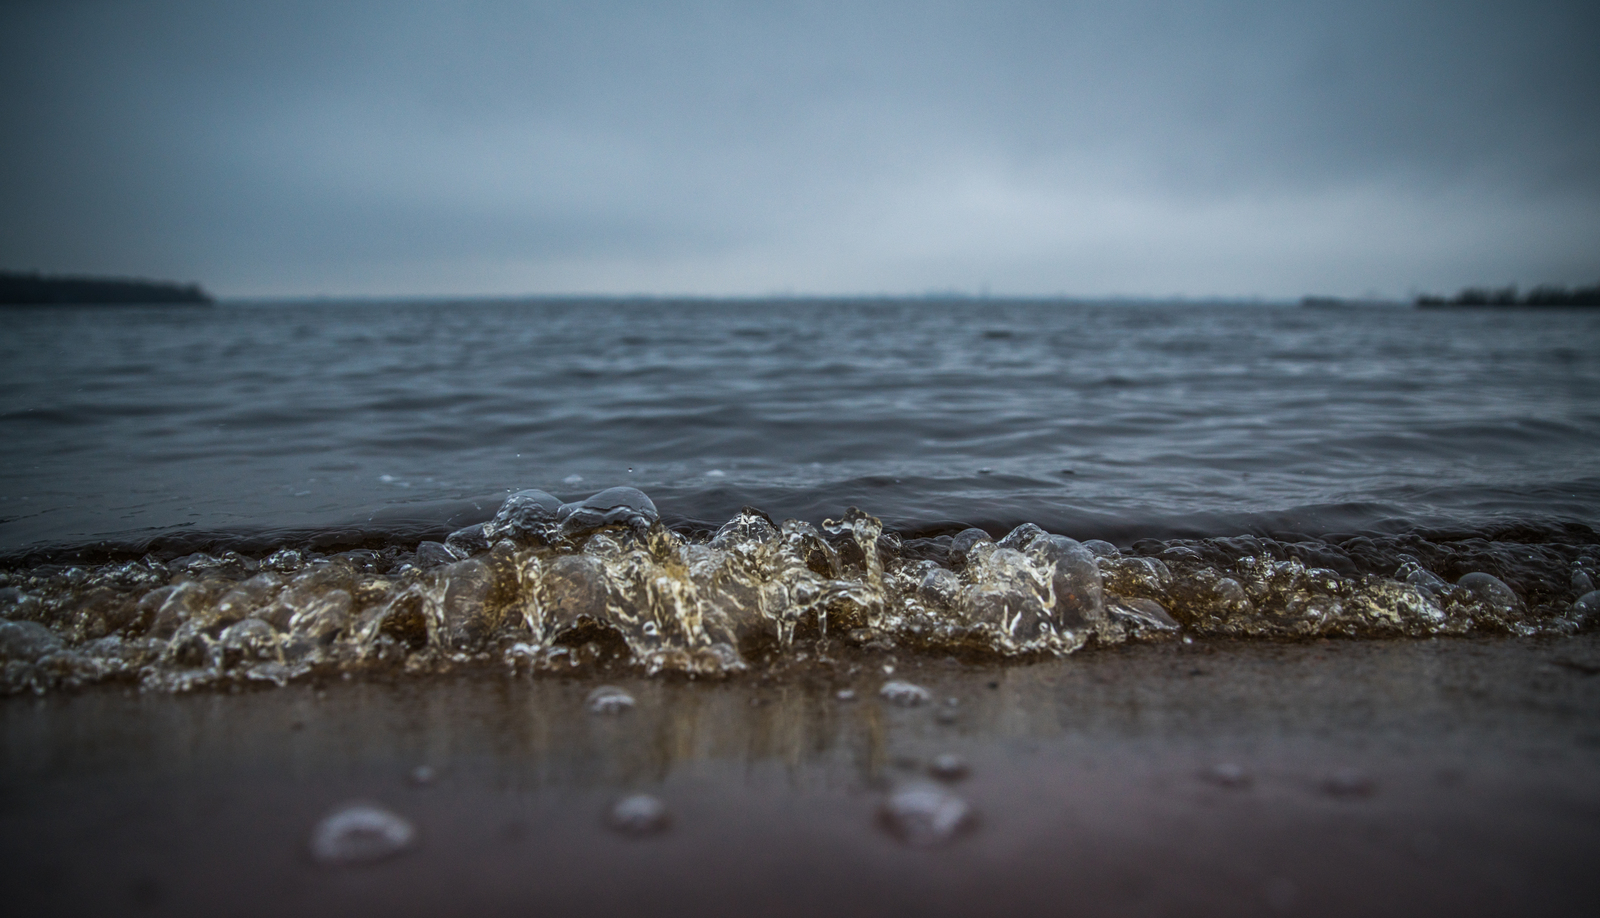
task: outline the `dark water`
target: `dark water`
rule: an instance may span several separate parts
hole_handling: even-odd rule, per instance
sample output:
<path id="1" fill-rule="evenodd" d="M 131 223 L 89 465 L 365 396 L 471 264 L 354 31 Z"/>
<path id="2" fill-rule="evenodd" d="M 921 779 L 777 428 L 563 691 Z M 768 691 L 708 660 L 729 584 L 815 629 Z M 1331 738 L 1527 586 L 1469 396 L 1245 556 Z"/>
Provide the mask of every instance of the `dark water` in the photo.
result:
<path id="1" fill-rule="evenodd" d="M 330 304 L 5 311 L 0 349 L 0 551 L 109 539 L 130 542 L 179 527 L 220 532 L 310 529 L 388 519 L 441 520 L 474 501 L 491 511 L 507 491 L 537 487 L 571 500 L 617 484 L 646 490 L 667 519 L 722 523 L 743 505 L 814 522 L 856 504 L 902 530 L 955 521 L 1005 528 L 1026 520 L 1082 539 L 1291 531 L 1305 534 L 1513 520 L 1594 521 L 1600 502 L 1600 314 L 1582 311 L 1313 310 L 1275 307 L 955 303 L 766 303 Z"/>
<path id="2" fill-rule="evenodd" d="M 489 592 L 524 561 L 485 562 L 489 544 L 454 544 L 455 555 L 410 555 L 420 542 L 490 518 L 509 491 L 540 489 L 570 502 L 616 485 L 646 492 L 678 546 L 544 544 L 534 590 L 549 607 L 551 557 L 587 551 L 612 563 L 636 548 L 655 560 L 702 542 L 746 505 L 814 528 L 855 505 L 876 520 L 814 531 L 837 557 L 810 565 L 827 595 L 809 615 L 825 627 L 847 582 L 872 594 L 855 602 L 902 607 L 932 563 L 978 593 L 1026 554 L 1040 584 L 1063 559 L 1019 536 L 990 570 L 948 537 L 971 525 L 997 538 L 1021 523 L 1090 543 L 1109 592 L 1159 603 L 1190 631 L 1307 633 L 1360 626 L 1333 626 L 1355 606 L 1350 577 L 1380 576 L 1421 589 L 1407 562 L 1444 582 L 1482 571 L 1509 583 L 1523 612 L 1581 627 L 1600 505 L 1600 312 L 1577 310 L 1306 309 L 1271 306 L 952 302 L 586 302 L 341 303 L 5 310 L 0 348 L 0 556 L 12 558 L 9 618 L 42 621 L 73 642 L 132 635 L 125 623 L 65 625 L 28 601 L 67 608 L 102 586 L 132 603 L 142 591 L 211 570 L 206 603 L 263 571 L 277 570 L 264 604 L 299 573 L 353 547 L 389 553 L 344 559 L 352 573 L 402 580 L 445 562 L 488 565 Z M 1319 625 L 1243 625 L 1228 603 L 1242 597 L 1257 617 L 1280 614 L 1293 597 L 1235 569 L 1252 557 L 1345 577 L 1344 612 L 1323 614 Z M 1045 641 L 1034 626 L 1007 624 L 1009 649 L 1070 651 L 1084 640 L 1043 593 Z M 1164 558 L 1167 574 L 1211 594 L 1127 580 L 1110 554 Z M 445 646 L 447 585 L 436 585 L 438 611 L 422 613 L 428 648 Z M 59 567 L 70 560 L 107 565 L 142 559 L 149 573 Z M 949 599 L 965 627 L 984 619 L 971 595 Z M 807 559 L 808 534 L 789 527 L 784 557 Z M 361 619 L 365 601 L 357 584 L 341 581 L 349 613 Z M 793 584 L 770 557 L 752 582 Z M 231 566 L 177 560 L 198 550 L 214 561 L 233 549 Z M 1399 632 L 1438 630 L 1427 610 Z M 880 520 L 890 539 L 875 562 L 871 542 Z M 1466 620 L 1509 622 L 1499 611 L 1466 611 Z M 695 641 L 749 648 L 735 633 Z M 495 618 L 548 625 L 526 609 Z"/>

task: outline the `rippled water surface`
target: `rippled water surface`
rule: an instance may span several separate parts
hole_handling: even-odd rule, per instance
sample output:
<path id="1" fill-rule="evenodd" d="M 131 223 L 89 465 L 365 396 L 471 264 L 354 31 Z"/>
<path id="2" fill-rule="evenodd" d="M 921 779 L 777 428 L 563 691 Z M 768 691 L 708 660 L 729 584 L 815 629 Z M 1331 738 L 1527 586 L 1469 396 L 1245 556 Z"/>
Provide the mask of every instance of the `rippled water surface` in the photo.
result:
<path id="1" fill-rule="evenodd" d="M 1086 642 L 1197 634 L 1455 633 L 1488 627 L 1533 633 L 1584 628 L 1596 559 L 1594 525 L 1600 503 L 1600 313 L 1578 310 L 1307 309 L 1275 306 L 953 302 L 591 301 L 241 304 L 209 308 L 10 309 L 0 316 L 0 557 L 9 557 L 2 616 L 52 630 L 2 635 L 22 660 L 96 641 L 107 672 L 211 673 L 254 666 L 275 682 L 310 667 L 430 654 L 540 666 L 597 640 L 651 669 L 734 670 L 802 636 L 1004 654 L 1071 651 Z M 523 528 L 488 523 L 511 491 L 546 491 L 546 514 Z M 576 502 L 612 486 L 639 489 L 633 497 L 569 519 Z"/>
<path id="2" fill-rule="evenodd" d="M 442 304 L 336 303 L 179 308 L 6 310 L 0 348 L 0 550 L 101 539 L 134 540 L 179 527 L 228 532 L 313 528 L 386 519 L 441 520 L 477 501 L 485 518 L 507 491 L 535 487 L 572 499 L 615 484 L 646 490 L 669 519 L 721 523 L 745 504 L 812 522 L 856 504 L 901 530 L 949 521 L 1007 526 L 1027 520 L 1081 538 L 1235 533 L 1255 527 L 1324 531 L 1442 520 L 1475 525 L 1494 518 L 1592 520 L 1600 491 L 1600 366 L 1592 359 L 1600 315 L 1581 311 L 1316 310 L 1263 306 L 938 302 L 581 302 Z"/>

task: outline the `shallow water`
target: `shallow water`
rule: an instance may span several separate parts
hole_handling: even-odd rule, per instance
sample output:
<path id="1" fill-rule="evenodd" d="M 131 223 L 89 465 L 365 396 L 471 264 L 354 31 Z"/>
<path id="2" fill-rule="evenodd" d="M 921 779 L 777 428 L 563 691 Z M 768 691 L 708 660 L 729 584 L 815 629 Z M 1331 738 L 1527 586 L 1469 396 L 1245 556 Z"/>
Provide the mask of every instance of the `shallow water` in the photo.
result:
<path id="1" fill-rule="evenodd" d="M 1571 632 L 1591 625 L 1600 541 L 1592 530 L 1600 500 L 1600 372 L 1588 355 L 1600 326 L 1594 311 L 1304 309 L 1274 306 L 947 302 L 701 302 L 584 300 L 519 303 L 340 303 L 6 310 L 0 348 L 0 605 L 11 689 L 127 677 L 174 689 L 245 678 L 280 682 L 321 667 L 568 666 L 621 657 L 653 671 L 732 672 L 824 644 L 1018 656 L 1067 653 L 1086 645 L 1199 637 Z M 566 522 L 555 509 L 614 486 L 637 488 L 648 511 Z M 477 529 L 520 489 L 548 491 L 549 517 L 530 528 Z"/>

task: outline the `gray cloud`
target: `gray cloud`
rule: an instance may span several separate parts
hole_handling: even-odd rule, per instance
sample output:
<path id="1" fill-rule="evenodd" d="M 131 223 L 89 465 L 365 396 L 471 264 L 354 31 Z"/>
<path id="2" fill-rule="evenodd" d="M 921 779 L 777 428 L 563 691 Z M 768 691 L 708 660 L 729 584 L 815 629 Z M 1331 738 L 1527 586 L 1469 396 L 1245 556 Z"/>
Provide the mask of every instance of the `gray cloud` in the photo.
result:
<path id="1" fill-rule="evenodd" d="M 198 277 L 224 293 L 857 292 L 992 287 L 1006 293 L 1263 294 L 1441 289 L 1479 282 L 1587 282 L 1600 275 L 1599 13 L 1582 3 L 935 3 L 297 4 L 27 2 L 0 6 L 0 261 L 12 266 Z"/>

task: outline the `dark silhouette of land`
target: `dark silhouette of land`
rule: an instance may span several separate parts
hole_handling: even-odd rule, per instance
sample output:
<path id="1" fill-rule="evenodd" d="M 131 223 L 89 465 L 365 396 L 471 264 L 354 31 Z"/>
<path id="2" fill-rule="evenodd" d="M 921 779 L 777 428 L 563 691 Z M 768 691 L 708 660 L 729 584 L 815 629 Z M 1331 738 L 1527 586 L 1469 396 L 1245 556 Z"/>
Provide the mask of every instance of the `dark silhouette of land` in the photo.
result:
<path id="1" fill-rule="evenodd" d="M 1572 289 L 1542 285 L 1520 295 L 1515 285 L 1497 289 L 1477 288 L 1466 288 L 1450 298 L 1426 294 L 1418 296 L 1414 302 L 1421 308 L 1477 306 L 1562 307 L 1586 306 L 1600 306 L 1600 283 L 1591 286 Z"/>
<path id="2" fill-rule="evenodd" d="M 175 304 L 210 305 L 215 301 L 198 285 L 124 278 L 54 277 L 32 272 L 0 271 L 0 305 L 135 304 Z"/>

